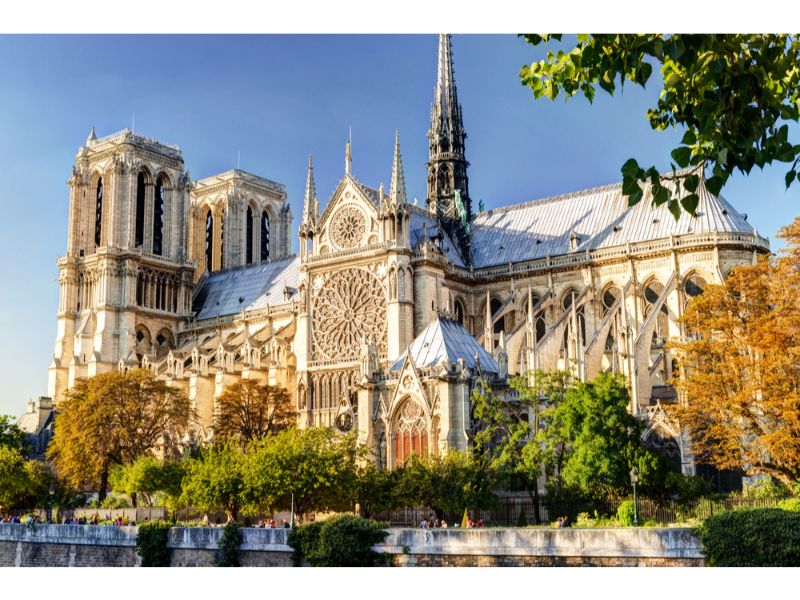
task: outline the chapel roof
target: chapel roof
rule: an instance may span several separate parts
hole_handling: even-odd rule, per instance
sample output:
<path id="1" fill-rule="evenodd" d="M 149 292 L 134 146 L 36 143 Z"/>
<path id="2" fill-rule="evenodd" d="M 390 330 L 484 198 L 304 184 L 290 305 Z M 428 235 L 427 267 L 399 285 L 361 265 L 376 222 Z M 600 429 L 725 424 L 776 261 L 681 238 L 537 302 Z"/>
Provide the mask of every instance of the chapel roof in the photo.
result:
<path id="1" fill-rule="evenodd" d="M 474 369 L 477 354 L 481 370 L 485 372 L 495 373 L 499 371 L 496 361 L 458 321 L 438 316 L 418 335 L 403 354 L 393 364 L 389 370 L 396 371 L 401 369 L 409 352 L 416 368 L 421 369 L 440 365 L 446 360 L 455 364 L 457 360 L 462 359 L 467 367 Z"/>

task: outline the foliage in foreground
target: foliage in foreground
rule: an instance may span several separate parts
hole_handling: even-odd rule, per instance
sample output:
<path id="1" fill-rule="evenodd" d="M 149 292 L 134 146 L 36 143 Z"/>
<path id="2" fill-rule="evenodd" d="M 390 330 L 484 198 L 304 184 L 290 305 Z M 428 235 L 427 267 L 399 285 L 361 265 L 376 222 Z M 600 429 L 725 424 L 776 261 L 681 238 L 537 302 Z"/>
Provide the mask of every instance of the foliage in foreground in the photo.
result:
<path id="1" fill-rule="evenodd" d="M 137 553 L 141 558 L 141 567 L 168 567 L 170 564 L 170 559 L 167 547 L 168 535 L 170 524 L 163 521 L 149 521 L 138 526 L 136 543 L 137 547 Z"/>
<path id="2" fill-rule="evenodd" d="M 762 258 L 755 264 L 735 268 L 722 285 L 707 285 L 704 292 L 689 303 L 682 320 L 692 335 L 684 341 L 671 344 L 680 359 L 680 375 L 674 378 L 678 391 L 693 401 L 674 410 L 682 426 L 691 432 L 694 455 L 719 469 L 744 469 L 747 475 L 768 475 L 789 490 L 800 477 L 800 364 L 800 255 L 800 218 L 793 223 L 782 230 L 780 236 L 788 244 L 778 257 Z M 771 483 L 762 483 L 764 493 L 772 494 Z"/>
<path id="3" fill-rule="evenodd" d="M 215 564 L 219 567 L 239 567 L 239 549 L 243 539 L 242 534 L 237 523 L 233 522 L 227 524 L 223 529 L 218 546 L 218 558 Z"/>
<path id="4" fill-rule="evenodd" d="M 627 81 L 645 87 L 651 80 L 654 65 L 661 68 L 661 93 L 656 107 L 648 110 L 647 117 L 652 128 L 659 131 L 671 127 L 686 129 L 680 145 L 672 151 L 673 169 L 691 167 L 685 171 L 662 177 L 655 167 L 641 168 L 633 158 L 622 167 L 623 193 L 631 206 L 643 198 L 643 185 L 651 185 L 655 205 L 665 204 L 677 219 L 682 210 L 694 215 L 699 202 L 698 188 L 702 177 L 710 193 L 717 194 L 735 171 L 748 175 L 754 166 L 761 168 L 776 161 L 791 164 L 785 178 L 787 188 L 796 180 L 800 181 L 800 146 L 788 142 L 789 123 L 800 118 L 800 38 L 791 35 L 625 34 L 596 35 L 578 34 L 576 45 L 565 52 L 548 52 L 546 59 L 534 62 L 520 70 L 521 83 L 531 88 L 535 97 L 555 99 L 561 91 L 568 98 L 580 92 L 591 102 L 599 88 L 611 95 Z M 561 39 L 560 35 L 526 35 L 526 42 L 535 45 Z"/>
<path id="5" fill-rule="evenodd" d="M 288 543 L 294 549 L 293 562 L 296 566 L 300 566 L 303 560 L 316 567 L 367 567 L 376 566 L 381 555 L 372 550 L 373 546 L 383 541 L 388 534 L 385 530 L 386 524 L 377 522 L 352 515 L 339 515 L 326 520 L 298 526 L 290 531 Z"/>
<path id="6" fill-rule="evenodd" d="M 800 513 L 779 509 L 768 508 L 766 509 L 745 509 L 726 512 L 712 516 L 698 529 L 709 566 L 748 567 L 773 566 L 800 566 Z"/>

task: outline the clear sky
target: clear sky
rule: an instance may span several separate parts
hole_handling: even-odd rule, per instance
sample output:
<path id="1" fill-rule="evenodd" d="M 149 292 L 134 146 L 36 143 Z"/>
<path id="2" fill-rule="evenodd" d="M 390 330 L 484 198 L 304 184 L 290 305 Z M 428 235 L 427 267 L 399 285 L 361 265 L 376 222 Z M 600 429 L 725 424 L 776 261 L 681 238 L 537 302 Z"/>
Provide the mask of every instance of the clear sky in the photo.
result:
<path id="1" fill-rule="evenodd" d="M 286 184 L 297 229 L 304 190 L 307 154 L 313 154 L 318 197 L 323 207 L 344 171 L 344 143 L 352 126 L 354 175 L 368 185 L 389 184 L 395 128 L 399 130 L 409 197 L 425 198 L 426 132 L 435 76 L 437 39 L 435 35 L 271 36 L 0 36 L 0 281 L 0 413 L 21 414 L 28 398 L 45 394 L 56 329 L 57 287 L 55 258 L 65 252 L 69 178 L 74 157 L 93 125 L 101 137 L 131 126 L 134 112 L 136 132 L 182 147 L 187 168 L 195 180 L 235 167 L 239 151 L 242 169 Z M 669 168 L 669 151 L 681 137 L 680 132 L 652 132 L 645 118 L 647 108 L 654 105 L 658 91 L 626 85 L 623 94 L 611 98 L 599 92 L 593 105 L 581 98 L 537 101 L 518 81 L 518 68 L 544 54 L 514 36 L 454 35 L 455 76 L 466 128 L 471 197 L 490 208 L 618 181 L 622 163 L 633 155 L 643 164 Z M 800 212 L 798 186 L 785 192 L 783 164 L 731 180 L 722 193 L 764 235 L 771 237 Z M 789 139 L 800 138 L 795 126 Z"/>

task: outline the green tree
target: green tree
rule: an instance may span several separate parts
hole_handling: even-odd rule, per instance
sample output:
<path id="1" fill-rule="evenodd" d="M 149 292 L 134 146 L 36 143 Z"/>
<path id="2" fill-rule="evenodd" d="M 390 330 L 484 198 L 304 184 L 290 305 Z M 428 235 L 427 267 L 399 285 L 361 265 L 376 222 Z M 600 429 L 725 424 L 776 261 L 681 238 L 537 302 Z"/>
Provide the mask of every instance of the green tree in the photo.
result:
<path id="1" fill-rule="evenodd" d="M 12 417 L 5 415 L 0 415 L 0 447 L 6 447 L 18 450 L 24 455 L 28 454 L 30 450 L 30 445 L 27 436 L 16 424 L 12 422 Z"/>
<path id="2" fill-rule="evenodd" d="M 56 418 L 54 436 L 48 449 L 48 457 L 52 460 L 59 476 L 75 489 L 97 489 L 101 500 L 105 498 L 112 466 L 130 464 L 141 456 L 158 452 L 165 456 L 178 456 L 181 441 L 194 417 L 193 409 L 186 395 L 158 380 L 154 374 L 144 369 L 137 369 L 127 372 L 115 371 L 77 380 L 75 386 L 69 390 Z"/>
<path id="3" fill-rule="evenodd" d="M 137 507 L 140 499 L 145 506 L 153 506 L 160 499 L 174 505 L 175 501 L 180 497 L 182 490 L 182 482 L 185 471 L 185 464 L 177 460 L 161 460 L 149 455 L 143 455 L 129 465 L 117 466 L 112 470 L 110 477 L 111 488 L 114 492 L 128 495 L 131 499 L 132 506 Z"/>
<path id="4" fill-rule="evenodd" d="M 203 450 L 198 457 L 187 461 L 186 471 L 182 481 L 181 505 L 195 507 L 207 512 L 224 510 L 229 521 L 235 521 L 243 507 L 247 504 L 246 486 L 245 481 L 252 456 L 244 451 L 241 447 L 231 443 L 218 443 L 211 447 Z"/>
<path id="5" fill-rule="evenodd" d="M 647 117 L 652 129 L 680 128 L 685 131 L 681 144 L 672 151 L 673 173 L 662 177 L 655 167 L 643 168 L 632 158 L 622 166 L 623 190 L 630 205 L 638 203 L 644 195 L 643 185 L 651 185 L 654 205 L 665 204 L 677 219 L 682 209 L 694 215 L 699 201 L 698 188 L 702 177 L 710 193 L 718 194 L 730 176 L 737 171 L 748 175 L 754 166 L 761 168 L 776 161 L 790 164 L 785 178 L 787 189 L 795 179 L 800 180 L 800 144 L 794 145 L 788 140 L 789 122 L 797 122 L 800 115 L 800 41 L 795 35 L 624 34 L 610 35 L 580 34 L 572 48 L 559 52 L 548 51 L 547 58 L 522 67 L 520 74 L 522 84 L 530 87 L 535 98 L 545 97 L 553 100 L 562 92 L 568 98 L 580 92 L 591 102 L 599 88 L 611 95 L 627 81 L 645 87 L 651 80 L 654 66 L 661 70 L 661 92 L 656 107 L 648 110 Z M 533 46 L 561 39 L 561 35 L 525 35 L 525 40 Z"/>
<path id="6" fill-rule="evenodd" d="M 542 522 L 539 511 L 539 478 L 550 470 L 556 456 L 554 445 L 548 442 L 554 410 L 563 397 L 570 380 L 568 372 L 552 372 L 536 371 L 510 380 L 510 388 L 517 394 L 506 400 L 492 392 L 488 386 L 480 384 L 473 389 L 471 401 L 474 430 L 473 442 L 477 453 L 485 458 L 509 486 L 521 485 L 530 496 L 534 507 L 534 518 L 537 524 Z"/>
<path id="7" fill-rule="evenodd" d="M 356 460 L 359 455 L 353 434 L 341 436 L 329 428 L 311 428 L 301 430 L 293 428 L 268 436 L 253 444 L 247 472 L 247 494 L 253 510 L 290 509 L 293 500 L 296 513 L 303 514 L 312 511 L 337 510 L 352 510 Z"/>
<path id="8" fill-rule="evenodd" d="M 293 407 L 289 393 L 285 388 L 260 384 L 254 380 L 244 379 L 227 388 L 218 399 L 214 423 L 214 430 L 217 437 L 231 437 L 247 441 L 257 440 L 269 434 L 286 429 L 295 421 L 296 413 Z"/>
<path id="9" fill-rule="evenodd" d="M 419 457 L 413 453 L 400 472 L 396 492 L 405 504 L 432 508 L 438 518 L 442 518 L 445 512 L 459 512 L 466 507 L 477 508 L 488 508 L 496 504 L 497 498 L 493 491 L 497 483 L 496 473 L 486 459 L 480 456 L 474 456 L 470 451 L 449 451 L 443 455 Z"/>
<path id="10" fill-rule="evenodd" d="M 628 412 L 629 396 L 623 376 L 602 374 L 590 382 L 578 383 L 566 391 L 563 403 L 556 408 L 554 415 L 554 434 L 564 448 L 564 460 L 558 476 L 558 482 L 589 495 L 602 496 L 624 492 L 630 489 L 630 469 L 635 466 L 639 471 L 639 478 L 643 488 L 657 489 L 663 482 L 665 464 L 659 455 L 642 447 L 641 441 L 642 423 Z"/>
<path id="11" fill-rule="evenodd" d="M 378 469 L 372 462 L 356 466 L 353 490 L 353 502 L 359 506 L 359 513 L 361 517 L 368 518 L 379 512 L 398 507 L 402 504 L 396 491 L 399 478 L 399 470 Z"/>
<path id="12" fill-rule="evenodd" d="M 25 508 L 33 508 L 46 505 L 49 500 L 49 491 L 53 482 L 52 473 L 47 465 L 42 462 L 25 458 L 19 449 L 6 446 L 0 446 L 0 513 L 6 513 Z"/>

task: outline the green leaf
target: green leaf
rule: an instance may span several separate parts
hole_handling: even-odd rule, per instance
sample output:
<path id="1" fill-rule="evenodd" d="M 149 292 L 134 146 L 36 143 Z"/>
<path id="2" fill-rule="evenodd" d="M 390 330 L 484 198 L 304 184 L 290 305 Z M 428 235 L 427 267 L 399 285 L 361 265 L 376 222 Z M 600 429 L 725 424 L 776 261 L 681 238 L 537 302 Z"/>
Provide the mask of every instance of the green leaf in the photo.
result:
<path id="1" fill-rule="evenodd" d="M 688 129 L 684 134 L 683 139 L 682 137 L 681 143 L 685 145 L 692 145 L 696 143 L 696 137 L 695 133 L 692 129 Z"/>
<path id="2" fill-rule="evenodd" d="M 728 149 L 726 148 L 722 148 L 719 152 L 717 156 L 717 162 L 722 165 L 726 165 L 727 163 L 728 153 Z"/>
<path id="3" fill-rule="evenodd" d="M 716 196 L 720 193 L 725 181 L 726 180 L 719 176 L 714 176 L 706 180 L 706 189 L 712 194 Z"/>
<path id="4" fill-rule="evenodd" d="M 637 179 L 633 178 L 624 178 L 623 180 L 622 191 L 624 195 L 628 195 L 636 193 L 636 191 L 641 190 Z"/>
<path id="5" fill-rule="evenodd" d="M 699 196 L 696 194 L 689 194 L 681 199 L 681 204 L 686 211 L 687 212 L 694 216 L 699 202 Z"/>
<path id="6" fill-rule="evenodd" d="M 653 205 L 658 206 L 666 202 L 670 199 L 670 193 L 669 189 L 663 186 L 659 185 L 655 190 L 653 198 Z"/>
<path id="7" fill-rule="evenodd" d="M 676 221 L 680 218 L 681 210 L 679 203 L 673 199 L 669 201 L 668 206 L 669 211 L 671 212 Z"/>
<path id="8" fill-rule="evenodd" d="M 637 162 L 634 158 L 629 158 L 624 164 L 621 169 L 622 174 L 626 178 L 635 178 L 639 172 L 640 168 Z"/>
<path id="9" fill-rule="evenodd" d="M 800 175 L 794 170 L 790 170 L 790 171 L 786 173 L 785 180 L 786 188 L 788 189 L 796 176 L 800 179 Z"/>
<path id="10" fill-rule="evenodd" d="M 699 175 L 693 174 L 684 179 L 684 185 L 685 189 L 691 192 L 695 192 L 699 183 Z"/>
<path id="11" fill-rule="evenodd" d="M 689 163 L 691 155 L 691 149 L 684 146 L 682 146 L 675 149 L 671 152 L 671 156 L 680 167 L 683 168 L 687 167 Z"/>

